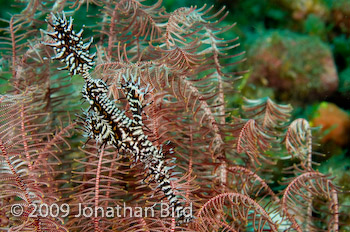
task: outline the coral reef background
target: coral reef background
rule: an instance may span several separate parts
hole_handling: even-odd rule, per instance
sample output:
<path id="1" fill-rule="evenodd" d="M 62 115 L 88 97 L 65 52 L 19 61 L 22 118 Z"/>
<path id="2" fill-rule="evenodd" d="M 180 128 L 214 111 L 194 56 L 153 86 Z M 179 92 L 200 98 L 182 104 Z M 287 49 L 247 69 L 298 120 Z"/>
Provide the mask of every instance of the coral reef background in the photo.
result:
<path id="1" fill-rule="evenodd" d="M 251 70 L 237 86 L 241 91 L 240 96 L 227 96 L 227 100 L 234 107 L 238 107 L 242 102 L 241 97 L 254 98 L 269 97 L 283 103 L 291 103 L 295 109 L 294 116 L 306 118 L 311 121 L 312 125 L 320 128 L 319 135 L 321 139 L 318 151 L 327 155 L 318 158 L 321 165 L 320 169 L 329 171 L 336 176 L 338 181 L 346 179 L 350 173 L 350 73 L 350 0 L 269 0 L 265 1 L 255 0 L 231 0 L 209 1 L 180 1 L 170 0 L 163 2 L 168 9 L 174 9 L 180 6 L 200 5 L 204 2 L 209 5 L 213 4 L 218 10 L 223 4 L 230 13 L 226 19 L 227 23 L 235 21 L 238 25 L 226 34 L 239 35 L 243 50 L 247 51 L 247 61 L 242 67 Z"/>

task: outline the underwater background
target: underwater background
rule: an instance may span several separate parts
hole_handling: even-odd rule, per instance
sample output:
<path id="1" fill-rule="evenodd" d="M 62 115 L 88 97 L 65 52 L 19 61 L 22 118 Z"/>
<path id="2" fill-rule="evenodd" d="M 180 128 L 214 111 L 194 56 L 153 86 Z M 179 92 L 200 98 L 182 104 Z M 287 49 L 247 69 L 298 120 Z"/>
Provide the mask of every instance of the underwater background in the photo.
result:
<path id="1" fill-rule="evenodd" d="M 315 151 L 324 155 L 314 156 L 314 160 L 320 164 L 316 169 L 321 172 L 335 177 L 334 183 L 345 190 L 350 190 L 350 0 L 223 0 L 219 1 L 197 0 L 193 1 L 179 0 L 164 0 L 163 5 L 169 13 L 180 7 L 188 7 L 196 5 L 200 8 L 203 4 L 214 5 L 214 9 L 219 10 L 224 6 L 230 12 L 221 24 L 228 25 L 237 22 L 236 26 L 224 33 L 224 38 L 233 38 L 238 36 L 240 45 L 237 51 L 245 51 L 245 62 L 239 64 L 235 69 L 240 70 L 248 70 L 241 79 L 233 83 L 235 92 L 225 96 L 228 106 L 232 108 L 231 115 L 236 116 L 240 115 L 239 108 L 243 103 L 244 98 L 255 99 L 268 97 L 278 103 L 291 105 L 294 109 L 292 118 L 304 118 L 308 120 L 311 126 L 316 128 L 313 134 L 318 145 L 314 147 Z M 0 18 L 9 19 L 9 15 L 21 12 L 21 8 L 16 7 L 17 3 L 13 1 L 0 0 Z M 74 20 L 77 28 L 94 23 L 94 18 L 86 18 L 84 14 L 75 13 Z M 0 79 L 0 94 L 5 94 L 9 88 L 6 84 L 9 78 L 4 74 Z M 339 201 L 344 205 L 350 205 L 350 193 L 340 194 Z M 74 91 L 80 93 L 81 80 L 72 78 Z M 95 33 L 87 26 L 84 32 L 87 39 Z M 93 14 L 95 5 L 89 5 L 89 14 Z M 1 21 L 0 28 L 6 28 L 8 23 Z M 274 174 L 274 180 L 280 180 L 279 174 Z M 279 184 L 271 188 L 278 192 Z M 84 12 L 87 8 L 83 6 L 78 10 Z M 350 217 L 347 217 L 345 223 L 350 224 Z M 74 146 L 80 146 L 79 142 L 75 141 Z M 0 64 L 4 61 L 0 53 Z M 78 109 L 80 105 L 69 106 Z M 6 36 L 2 30 L 0 36 Z M 78 93 L 74 98 L 79 99 Z"/>
<path id="2" fill-rule="evenodd" d="M 269 97 L 280 103 L 293 105 L 295 118 L 301 117 L 309 120 L 311 125 L 320 129 L 316 135 L 320 138 L 317 150 L 325 156 L 314 156 L 316 161 L 320 163 L 319 170 L 324 173 L 329 173 L 335 177 L 335 182 L 346 189 L 350 189 L 350 29 L 350 0 L 238 0 L 204 1 L 169 0 L 163 2 L 167 9 L 173 10 L 181 6 L 201 5 L 205 3 L 209 5 L 213 5 L 218 9 L 224 6 L 230 12 L 226 20 L 228 24 L 234 22 L 238 23 L 229 33 L 228 38 L 232 38 L 236 35 L 240 37 L 241 49 L 246 51 L 247 60 L 241 68 L 250 70 L 236 88 L 240 90 L 240 95 L 227 96 L 227 101 L 234 107 L 238 107 L 242 102 L 242 96 L 251 99 Z M 348 194 L 342 200 L 349 205 L 350 199 Z"/>
<path id="3" fill-rule="evenodd" d="M 239 35 L 240 50 L 245 51 L 247 60 L 238 70 L 250 70 L 238 84 L 236 88 L 240 90 L 240 94 L 226 97 L 233 107 L 240 104 L 243 96 L 250 99 L 265 97 L 269 97 L 281 103 L 290 104 L 294 107 L 295 117 L 302 117 L 310 120 L 313 126 L 322 126 L 321 134 L 322 140 L 321 149 L 326 155 L 324 162 L 329 163 L 331 159 L 349 159 L 350 123 L 349 118 L 350 94 L 350 0 L 234 0 L 220 1 L 196 0 L 192 1 L 180 0 L 164 0 L 163 5 L 169 12 L 181 7 L 200 6 L 206 4 L 218 10 L 224 7 L 229 13 L 222 24 L 238 23 L 235 27 L 225 33 L 226 38 L 233 38 Z M 7 19 L 12 14 L 21 12 L 21 8 L 16 8 L 17 2 L 1 0 L 0 18 Z M 77 14 L 75 20 L 78 27 L 83 24 L 89 25 L 89 18 L 85 18 L 84 14 Z M 348 160 L 341 169 L 346 170 L 350 168 Z M 0 22 L 1 29 L 7 27 L 7 22 Z M 88 36 L 94 34 L 87 29 L 85 33 Z M 94 11 L 94 5 L 91 5 L 89 11 Z M 79 11 L 84 11 L 83 6 Z"/>

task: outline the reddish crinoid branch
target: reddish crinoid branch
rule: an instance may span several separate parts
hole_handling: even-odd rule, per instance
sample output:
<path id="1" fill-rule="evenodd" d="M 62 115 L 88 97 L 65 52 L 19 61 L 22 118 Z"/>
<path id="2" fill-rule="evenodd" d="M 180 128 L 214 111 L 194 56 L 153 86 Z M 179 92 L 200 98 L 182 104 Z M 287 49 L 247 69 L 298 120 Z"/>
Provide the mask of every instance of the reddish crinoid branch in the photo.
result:
<path id="1" fill-rule="evenodd" d="M 247 230 L 262 231 L 269 230 L 277 232 L 278 231 L 277 227 L 270 217 L 270 215 L 254 200 L 247 196 L 239 193 L 231 192 L 233 193 L 224 193 L 214 197 L 204 204 L 198 212 L 199 221 L 198 223 L 202 231 L 211 231 L 213 230 L 218 231 L 222 230 L 227 231 L 243 231 Z"/>
<path id="2" fill-rule="evenodd" d="M 305 167 L 311 168 L 313 163 L 312 158 L 313 151 L 312 150 L 312 137 L 311 128 L 308 122 L 304 119 L 297 119 L 291 123 L 288 128 L 285 138 L 285 145 L 288 152 L 292 157 L 296 157 L 302 161 L 302 165 Z"/>
<path id="3" fill-rule="evenodd" d="M 338 189 L 333 185 L 331 180 L 321 173 L 315 171 L 313 172 L 306 172 L 291 180 L 284 192 L 281 201 L 281 206 L 283 213 L 292 223 L 293 228 L 298 231 L 339 231 L 339 214 L 338 197 L 337 195 Z M 326 224 L 327 228 L 320 227 L 319 224 Z M 328 212 L 325 214 L 321 214 L 321 212 Z"/>
<path id="4" fill-rule="evenodd" d="M 62 173 L 54 167 L 61 163 L 60 158 L 57 157 L 57 153 L 62 151 L 56 149 L 63 143 L 69 144 L 64 138 L 70 137 L 69 131 L 75 126 L 71 124 L 64 128 L 57 129 L 55 134 L 44 132 L 48 125 L 44 122 L 48 115 L 39 111 L 41 102 L 36 102 L 34 96 L 39 93 L 36 88 L 28 88 L 27 91 L 21 94 L 5 95 L 0 95 L 0 120 L 2 123 L 0 127 L 0 146 L 1 150 L 0 163 L 1 163 L 0 170 L 1 175 L 0 180 L 0 191 L 2 198 L 2 208 L 9 212 L 9 222 L 13 231 L 21 231 L 25 230 L 40 231 L 52 230 L 61 231 L 66 231 L 66 229 L 62 224 L 63 220 L 58 217 L 55 218 L 48 214 L 48 208 L 43 208 L 42 212 L 38 212 L 38 207 L 44 204 L 49 207 L 59 202 L 59 196 L 56 192 L 60 185 L 58 176 Z M 39 213 L 49 216 L 44 217 L 38 216 Z M 50 183 L 54 178 L 56 182 Z"/>

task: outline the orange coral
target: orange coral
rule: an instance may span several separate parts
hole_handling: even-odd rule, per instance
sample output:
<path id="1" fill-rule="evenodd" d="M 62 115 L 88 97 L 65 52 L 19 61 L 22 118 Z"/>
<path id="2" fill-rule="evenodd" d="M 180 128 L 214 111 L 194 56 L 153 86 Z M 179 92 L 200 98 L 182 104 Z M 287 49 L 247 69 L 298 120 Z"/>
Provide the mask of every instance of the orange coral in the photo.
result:
<path id="1" fill-rule="evenodd" d="M 317 116 L 312 120 L 313 126 L 322 126 L 322 131 L 327 133 L 322 139 L 322 142 L 333 141 L 337 144 L 341 146 L 345 145 L 349 142 L 350 122 L 350 118 L 348 114 L 333 103 L 327 103 L 323 102 L 325 103 L 321 103 L 317 111 Z"/>

